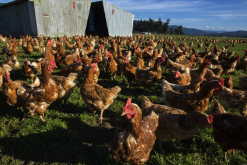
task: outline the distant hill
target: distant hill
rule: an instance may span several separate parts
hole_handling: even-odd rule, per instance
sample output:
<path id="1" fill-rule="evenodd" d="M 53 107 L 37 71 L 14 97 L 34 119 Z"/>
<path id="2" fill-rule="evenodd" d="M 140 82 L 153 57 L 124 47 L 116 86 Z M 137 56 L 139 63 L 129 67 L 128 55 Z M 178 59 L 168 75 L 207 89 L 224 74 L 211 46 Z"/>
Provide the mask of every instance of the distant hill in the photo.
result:
<path id="1" fill-rule="evenodd" d="M 202 35 L 208 33 L 206 32 L 205 31 L 193 28 L 189 28 L 183 27 L 183 32 L 188 35 Z M 178 27 L 177 25 L 169 25 L 169 28 L 172 28 L 173 26 L 174 29 Z"/>
<path id="2" fill-rule="evenodd" d="M 212 36 L 229 37 L 247 37 L 247 31 L 243 31 L 239 30 L 239 31 L 228 32 L 223 30 L 219 31 L 207 30 L 201 30 L 193 28 L 189 28 L 183 27 L 183 30 L 186 35 L 205 35 Z M 174 29 L 178 27 L 177 25 L 169 25 L 169 28 L 173 27 Z"/>
<path id="3" fill-rule="evenodd" d="M 228 32 L 220 33 L 219 36 L 223 36 L 234 37 L 247 37 L 247 31 L 243 31 L 239 30 L 239 31 L 232 32 Z"/>

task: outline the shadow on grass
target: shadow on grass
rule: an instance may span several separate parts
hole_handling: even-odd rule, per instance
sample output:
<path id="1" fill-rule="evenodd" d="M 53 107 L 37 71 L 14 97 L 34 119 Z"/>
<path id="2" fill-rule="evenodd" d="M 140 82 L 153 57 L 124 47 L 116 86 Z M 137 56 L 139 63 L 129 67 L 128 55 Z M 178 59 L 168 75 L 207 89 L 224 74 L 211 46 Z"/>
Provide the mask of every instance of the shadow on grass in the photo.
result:
<path id="1" fill-rule="evenodd" d="M 116 164 L 117 162 L 110 158 L 110 156 L 108 153 L 107 144 L 110 140 L 114 134 L 114 130 L 109 128 L 101 127 L 92 127 L 86 124 L 78 119 L 62 118 L 63 121 L 67 122 L 67 129 L 57 126 L 52 128 L 52 130 L 24 136 L 12 137 L 8 137 L 0 138 L 1 155 L 7 155 L 12 156 L 16 159 L 20 159 L 26 164 L 38 162 L 42 164 L 43 162 L 50 163 L 61 163 L 72 164 L 76 163 L 89 164 Z"/>

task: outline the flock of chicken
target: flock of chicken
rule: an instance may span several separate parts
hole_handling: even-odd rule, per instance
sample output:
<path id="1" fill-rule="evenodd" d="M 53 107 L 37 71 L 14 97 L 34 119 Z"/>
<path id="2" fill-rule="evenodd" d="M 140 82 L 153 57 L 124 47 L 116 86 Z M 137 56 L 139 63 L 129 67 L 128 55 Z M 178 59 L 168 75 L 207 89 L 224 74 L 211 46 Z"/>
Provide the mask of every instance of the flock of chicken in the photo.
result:
<path id="1" fill-rule="evenodd" d="M 116 78 L 116 74 L 127 77 L 128 83 L 128 88 L 133 80 L 145 88 L 149 88 L 162 78 L 162 68 L 165 67 L 170 76 L 168 81 L 163 79 L 161 84 L 163 99 L 167 105 L 154 104 L 146 97 L 142 96 L 140 108 L 137 104 L 131 102 L 131 98 L 128 99 L 121 115 L 127 117 L 117 130 L 109 145 L 109 151 L 113 158 L 120 161 L 135 164 L 142 164 L 146 162 L 156 140 L 159 144 L 162 153 L 162 143 L 175 139 L 182 139 L 190 137 L 196 134 L 201 126 L 213 126 L 213 138 L 221 147 L 225 153 L 225 159 L 227 153 L 233 152 L 233 149 L 247 151 L 247 117 L 227 113 L 224 108 L 238 108 L 243 115 L 247 115 L 247 92 L 233 89 L 231 76 L 223 80 L 221 76 L 240 69 L 247 71 L 247 49 L 242 59 L 233 52 L 227 52 L 228 45 L 219 50 L 216 43 L 222 41 L 217 39 L 209 39 L 177 38 L 181 40 L 190 40 L 189 47 L 184 42 L 177 46 L 172 37 L 160 38 L 153 36 L 149 39 L 143 35 L 138 35 L 131 37 L 111 37 L 103 38 L 88 36 L 60 37 L 54 38 L 41 36 L 37 38 L 29 36 L 21 37 L 19 41 L 10 36 L 10 40 L 0 34 L 0 41 L 9 43 L 3 47 L 2 52 L 7 58 L 0 65 L 0 84 L 3 90 L 3 94 L 8 104 L 24 110 L 24 117 L 19 123 L 23 122 L 28 113 L 32 115 L 37 114 L 44 123 L 43 116 L 49 106 L 56 101 L 61 105 L 70 97 L 76 84 L 76 79 L 84 78 L 80 88 L 81 97 L 92 112 L 101 111 L 99 122 L 103 121 L 103 113 L 114 101 L 121 89 L 118 85 L 108 90 L 97 84 L 100 73 L 100 67 L 111 75 L 112 80 Z M 30 56 L 35 48 L 39 50 L 43 57 L 30 63 L 27 58 L 21 68 L 22 74 L 32 81 L 31 85 L 19 80 L 11 81 L 10 74 L 15 78 L 15 69 L 19 69 L 17 46 L 22 46 L 23 53 Z M 210 115 L 204 113 L 208 107 L 209 99 L 213 96 L 217 96 L 221 100 L 222 106 L 215 98 Z M 247 89 L 247 76 L 239 77 L 241 89 Z M 199 52 L 193 46 L 194 39 L 201 48 L 205 41 L 205 52 Z M 58 65 L 65 65 L 61 70 L 61 76 L 51 74 Z M 237 42 L 247 43 L 247 40 L 225 40 L 231 43 L 234 48 Z M 65 40 L 65 47 L 71 51 L 67 53 L 63 45 Z M 209 50 L 211 43 L 215 44 L 213 49 Z M 130 64 L 131 60 L 137 54 L 133 64 Z M 163 45 L 161 49 L 155 49 L 159 45 Z M 94 42 L 99 39 L 98 47 Z M 35 74 L 41 75 L 34 80 Z M 76 43 L 70 44 L 74 38 Z M 120 48 L 127 45 L 128 49 Z M 44 48 L 44 40 L 47 41 Z"/>

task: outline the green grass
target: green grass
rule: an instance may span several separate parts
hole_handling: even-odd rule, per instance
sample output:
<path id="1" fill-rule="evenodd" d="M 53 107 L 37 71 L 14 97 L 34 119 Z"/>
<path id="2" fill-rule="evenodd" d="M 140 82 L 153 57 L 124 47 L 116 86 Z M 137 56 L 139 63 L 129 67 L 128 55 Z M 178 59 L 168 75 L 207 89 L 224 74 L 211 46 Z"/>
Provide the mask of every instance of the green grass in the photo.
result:
<path id="1" fill-rule="evenodd" d="M 0 88 L 0 103 L 1 107 L 0 114 L 0 164 L 69 164 L 94 165 L 123 164 L 112 159 L 108 152 L 107 144 L 113 136 L 115 129 L 119 126 L 124 118 L 120 114 L 128 98 L 132 97 L 132 102 L 136 103 L 140 106 L 141 95 L 143 95 L 144 88 L 133 82 L 128 89 L 126 77 L 121 81 L 119 75 L 115 81 L 110 81 L 110 76 L 102 70 L 97 83 L 108 89 L 109 88 L 118 85 L 123 89 L 117 98 L 114 102 L 104 113 L 104 117 L 103 124 L 97 124 L 97 120 L 99 116 L 99 111 L 94 117 L 81 98 L 79 90 L 82 79 L 77 81 L 78 83 L 71 97 L 68 101 L 66 106 L 60 111 L 57 102 L 52 103 L 45 114 L 46 124 L 42 124 L 38 116 L 28 116 L 24 122 L 20 125 L 17 124 L 23 118 L 23 112 L 7 104 Z M 237 151 L 235 156 L 228 155 L 228 161 L 224 161 L 224 154 L 218 144 L 216 144 L 211 136 L 212 129 L 206 128 L 202 128 L 196 135 L 190 138 L 182 140 L 175 140 L 162 144 L 166 154 L 164 155 L 158 153 L 158 146 L 156 143 L 151 153 L 150 159 L 146 164 L 150 165 L 175 164 L 247 164 L 247 153 Z M 156 92 L 149 91 L 145 94 L 153 103 L 164 104 L 160 99 L 162 97 L 160 83 L 160 81 L 152 85 Z M 234 51 L 243 57 L 244 51 L 247 47 L 247 43 L 237 43 L 235 48 L 233 47 L 228 48 L 228 51 Z M 231 73 L 235 89 L 239 89 L 238 81 L 238 77 L 243 75 L 243 71 L 235 71 Z M 41 58 L 39 51 L 34 51 L 31 57 L 27 57 L 31 63 L 34 59 Z M 22 65 L 26 57 L 22 52 L 19 46 L 19 55 L 18 59 L 21 65 Z M 23 76 L 20 70 L 16 72 L 16 79 L 26 81 L 26 77 Z M 216 42 L 220 49 L 229 43 L 222 42 Z M 228 112 L 239 114 L 238 110 L 234 109 L 227 109 Z M 163 66 L 163 74 L 162 78 L 169 78 Z M 198 49 L 195 41 L 193 41 L 196 49 L 204 51 L 205 47 Z M 177 45 L 184 41 L 175 38 Z M 6 58 L 0 53 L 0 62 Z M 53 73 L 59 74 L 61 66 Z M 0 49 L 7 44 L 0 43 Z M 191 42 L 186 40 L 187 45 Z M 209 108 L 212 104 L 212 101 L 210 101 Z M 160 44 L 157 48 L 161 48 Z M 211 112 L 205 111 L 209 114 Z"/>

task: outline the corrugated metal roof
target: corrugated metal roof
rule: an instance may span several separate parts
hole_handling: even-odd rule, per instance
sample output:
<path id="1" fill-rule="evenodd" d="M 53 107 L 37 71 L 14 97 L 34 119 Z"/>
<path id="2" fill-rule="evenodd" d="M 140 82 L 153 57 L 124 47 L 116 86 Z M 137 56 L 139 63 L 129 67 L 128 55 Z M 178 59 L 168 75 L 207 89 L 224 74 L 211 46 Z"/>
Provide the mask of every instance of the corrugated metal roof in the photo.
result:
<path id="1" fill-rule="evenodd" d="M 135 17 L 135 15 L 127 11 L 113 5 L 107 2 L 102 0 L 102 1 L 91 2 L 94 3 L 101 3 L 99 2 L 107 3 L 107 4 L 119 9 L 120 10 L 121 10 L 130 14 L 134 15 Z"/>

